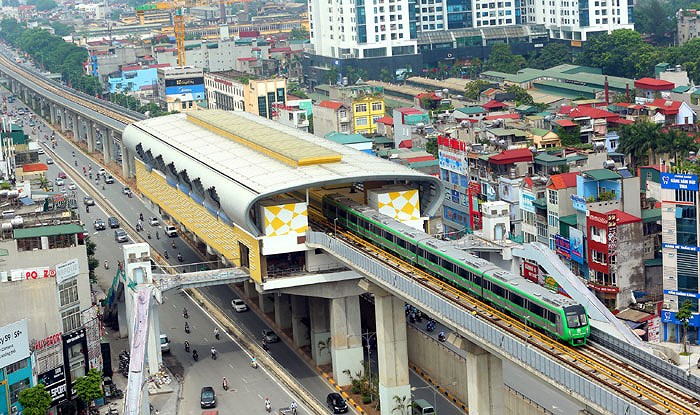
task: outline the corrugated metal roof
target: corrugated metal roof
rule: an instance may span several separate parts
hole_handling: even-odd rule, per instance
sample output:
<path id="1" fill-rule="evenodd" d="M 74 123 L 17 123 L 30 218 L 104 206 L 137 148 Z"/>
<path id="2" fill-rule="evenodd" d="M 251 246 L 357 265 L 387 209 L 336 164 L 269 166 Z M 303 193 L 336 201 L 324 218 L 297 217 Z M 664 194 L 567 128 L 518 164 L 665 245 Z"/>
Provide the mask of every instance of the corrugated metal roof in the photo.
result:
<path id="1" fill-rule="evenodd" d="M 618 173 L 608 169 L 595 169 L 582 172 L 584 175 L 588 176 L 597 181 L 606 180 L 614 180 L 622 178 Z"/>
<path id="2" fill-rule="evenodd" d="M 51 225 L 28 228 L 24 228 L 14 229 L 13 234 L 14 238 L 17 239 L 29 238 L 46 236 L 67 235 L 81 233 L 85 232 L 83 228 L 76 224 L 63 224 L 61 225 Z"/>
<path id="3" fill-rule="evenodd" d="M 341 160 L 342 155 L 332 150 L 280 131 L 273 135 L 268 134 L 269 128 L 251 120 L 239 120 L 234 127 L 230 121 L 229 112 L 218 110 L 211 111 L 194 111 L 188 113 L 188 118 L 201 126 L 247 146 L 255 148 L 259 151 L 292 166 L 299 166 L 337 162 Z"/>

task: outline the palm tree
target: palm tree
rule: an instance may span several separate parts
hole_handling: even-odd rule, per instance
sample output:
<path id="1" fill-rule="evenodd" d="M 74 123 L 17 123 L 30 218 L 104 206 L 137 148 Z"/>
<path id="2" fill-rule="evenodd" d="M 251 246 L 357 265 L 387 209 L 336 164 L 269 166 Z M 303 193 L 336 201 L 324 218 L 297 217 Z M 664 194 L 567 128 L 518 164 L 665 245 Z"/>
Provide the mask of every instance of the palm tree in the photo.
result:
<path id="1" fill-rule="evenodd" d="M 698 145 L 694 138 L 685 132 L 677 129 L 673 129 L 665 133 L 660 147 L 665 149 L 670 147 L 668 154 L 673 157 L 673 161 L 677 166 L 683 161 L 678 159 L 679 155 L 682 159 L 687 157 L 691 151 L 697 152 L 698 148 Z"/>
<path id="2" fill-rule="evenodd" d="M 392 409 L 392 414 L 396 413 L 399 415 L 410 415 L 413 405 L 410 396 L 401 396 L 395 395 L 393 398 L 396 405 Z"/>
<path id="3" fill-rule="evenodd" d="M 661 130 L 661 125 L 654 123 L 641 120 L 637 120 L 634 124 L 624 126 L 620 131 L 620 151 L 629 156 L 631 164 L 634 170 L 647 159 L 648 164 L 655 164 L 655 157 L 654 152 L 663 141 L 663 134 Z"/>

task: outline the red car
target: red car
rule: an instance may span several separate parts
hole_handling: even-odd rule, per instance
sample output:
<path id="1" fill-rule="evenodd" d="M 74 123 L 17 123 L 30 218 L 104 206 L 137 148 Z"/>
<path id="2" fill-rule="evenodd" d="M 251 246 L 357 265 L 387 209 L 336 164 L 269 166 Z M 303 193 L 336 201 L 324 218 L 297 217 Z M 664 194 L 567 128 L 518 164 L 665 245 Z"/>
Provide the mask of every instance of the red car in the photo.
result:
<path id="1" fill-rule="evenodd" d="M 58 174 L 58 178 L 65 179 L 67 178 L 67 175 L 63 172 L 59 172 Z"/>

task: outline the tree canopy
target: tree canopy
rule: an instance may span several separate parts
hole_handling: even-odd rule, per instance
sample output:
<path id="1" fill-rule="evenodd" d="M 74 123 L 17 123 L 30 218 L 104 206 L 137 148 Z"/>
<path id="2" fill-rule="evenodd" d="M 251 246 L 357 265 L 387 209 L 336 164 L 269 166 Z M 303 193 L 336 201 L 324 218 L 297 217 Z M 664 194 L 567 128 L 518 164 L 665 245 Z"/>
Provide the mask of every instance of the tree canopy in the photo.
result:
<path id="1" fill-rule="evenodd" d="M 86 375 L 76 380 L 73 387 L 77 395 L 84 403 L 89 404 L 96 399 L 103 397 L 102 382 L 102 374 L 98 369 L 91 368 Z"/>
<path id="2" fill-rule="evenodd" d="M 535 54 L 531 56 L 529 63 L 530 68 L 545 69 L 563 64 L 571 63 L 572 59 L 567 47 L 565 45 L 557 43 L 550 43 L 545 46 Z"/>
<path id="3" fill-rule="evenodd" d="M 584 44 L 583 53 L 578 57 L 577 64 L 602 68 L 603 73 L 608 75 L 631 78 L 640 78 L 653 73 L 654 65 L 660 62 L 660 55 L 659 50 L 643 41 L 641 35 L 633 30 L 622 29 L 616 30 L 609 34 L 605 33 L 590 39 Z"/>
<path id="4" fill-rule="evenodd" d="M 50 393 L 46 390 L 44 385 L 40 383 L 33 387 L 22 390 L 19 394 L 19 402 L 24 408 L 22 413 L 25 415 L 45 415 L 50 407 L 52 399 Z"/>
<path id="5" fill-rule="evenodd" d="M 527 63 L 524 57 L 520 55 L 513 54 L 509 44 L 495 44 L 493 47 L 489 56 L 484 65 L 484 69 L 494 71 L 510 73 L 515 73 L 524 68 Z"/>

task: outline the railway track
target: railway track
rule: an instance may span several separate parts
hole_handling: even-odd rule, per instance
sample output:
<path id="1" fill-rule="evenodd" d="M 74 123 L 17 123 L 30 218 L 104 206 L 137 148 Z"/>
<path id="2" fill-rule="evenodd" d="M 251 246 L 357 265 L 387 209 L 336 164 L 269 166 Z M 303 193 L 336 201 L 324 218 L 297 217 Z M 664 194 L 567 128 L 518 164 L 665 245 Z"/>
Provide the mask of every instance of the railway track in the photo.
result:
<path id="1" fill-rule="evenodd" d="M 476 299 L 435 277 L 378 248 L 367 241 L 343 229 L 337 228 L 323 217 L 319 208 L 310 206 L 309 211 L 315 225 L 325 232 L 331 233 L 351 244 L 356 248 L 392 267 L 420 284 L 459 305 L 480 318 L 487 320 L 505 332 L 522 340 L 530 347 L 534 347 L 588 379 L 602 385 L 653 414 L 700 414 L 700 400 L 695 396 L 675 388 L 628 363 L 593 345 L 574 348 L 564 344 L 529 326 L 526 321 L 519 320 L 481 301 Z"/>
<path id="2" fill-rule="evenodd" d="M 121 113 L 117 110 L 109 108 L 105 105 L 101 105 L 81 96 L 77 93 L 71 92 L 66 88 L 62 88 L 23 68 L 4 55 L 0 53 L 0 65 L 10 68 L 34 84 L 52 93 L 67 99 L 86 108 L 90 109 L 100 114 L 126 124 L 130 124 L 139 120 Z"/>

